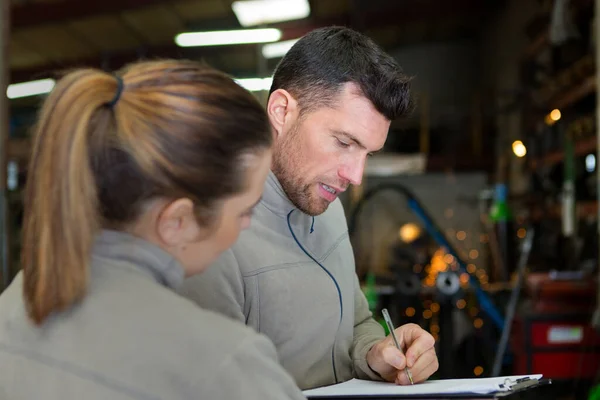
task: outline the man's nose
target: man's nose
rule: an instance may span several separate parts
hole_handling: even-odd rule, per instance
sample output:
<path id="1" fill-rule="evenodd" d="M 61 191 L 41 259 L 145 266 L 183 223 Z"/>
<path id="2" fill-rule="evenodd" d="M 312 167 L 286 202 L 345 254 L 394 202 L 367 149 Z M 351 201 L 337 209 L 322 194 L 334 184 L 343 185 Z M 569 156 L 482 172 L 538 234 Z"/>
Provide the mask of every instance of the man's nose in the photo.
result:
<path id="1" fill-rule="evenodd" d="M 340 177 L 354 185 L 360 185 L 363 177 L 366 159 L 366 157 L 361 157 L 357 159 L 350 160 L 343 165 L 339 172 Z"/>

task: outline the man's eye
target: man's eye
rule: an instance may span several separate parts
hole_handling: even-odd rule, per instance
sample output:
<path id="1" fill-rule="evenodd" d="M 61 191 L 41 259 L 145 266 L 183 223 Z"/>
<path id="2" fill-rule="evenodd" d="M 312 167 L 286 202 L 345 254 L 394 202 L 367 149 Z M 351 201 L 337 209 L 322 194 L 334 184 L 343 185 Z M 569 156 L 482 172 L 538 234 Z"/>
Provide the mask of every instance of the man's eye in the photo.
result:
<path id="1" fill-rule="evenodd" d="M 350 144 L 342 141 L 338 139 L 336 139 L 339 146 L 343 148 L 346 148 L 350 146 Z"/>

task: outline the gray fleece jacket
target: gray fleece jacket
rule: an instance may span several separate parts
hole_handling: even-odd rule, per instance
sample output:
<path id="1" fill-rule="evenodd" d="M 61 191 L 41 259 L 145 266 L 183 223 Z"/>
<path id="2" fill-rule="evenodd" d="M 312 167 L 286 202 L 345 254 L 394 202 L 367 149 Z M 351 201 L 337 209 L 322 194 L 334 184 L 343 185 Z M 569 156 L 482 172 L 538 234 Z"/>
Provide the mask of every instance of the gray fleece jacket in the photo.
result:
<path id="1" fill-rule="evenodd" d="M 345 215 L 339 198 L 331 204 L 326 212 L 314 218 L 301 212 L 290 202 L 274 174 L 269 173 L 262 200 L 256 208 L 251 227 L 242 233 L 236 244 L 202 275 L 186 279 L 180 292 L 203 308 L 211 309 L 243 322 L 269 337 L 276 346 L 282 365 L 295 379 L 300 388 L 307 389 L 342 382 L 355 377 L 366 379 L 380 379 L 366 364 L 366 354 L 372 345 L 385 337 L 383 329 L 372 317 L 365 298 L 359 286 Z"/>
<path id="2" fill-rule="evenodd" d="M 200 308 L 171 291 L 183 281 L 183 270 L 168 254 L 146 242 L 123 233 L 105 231 L 100 236 L 93 251 L 90 285 L 87 296 L 80 304 L 67 311 L 55 314 L 39 328 L 32 325 L 26 316 L 22 295 L 23 276 L 18 275 L 9 288 L 0 295 L 0 400 L 115 400 L 252 399 L 256 400 L 303 399 L 301 392 L 277 362 L 275 348 L 269 340 L 241 324 Z"/>

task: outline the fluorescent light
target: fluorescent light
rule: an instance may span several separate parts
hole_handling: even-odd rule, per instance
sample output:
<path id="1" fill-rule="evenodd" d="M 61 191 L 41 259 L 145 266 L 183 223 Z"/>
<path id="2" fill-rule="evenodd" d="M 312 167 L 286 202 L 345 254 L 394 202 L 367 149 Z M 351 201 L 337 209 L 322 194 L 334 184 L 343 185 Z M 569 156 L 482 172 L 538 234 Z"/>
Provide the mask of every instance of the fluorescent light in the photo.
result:
<path id="1" fill-rule="evenodd" d="M 212 46 L 241 44 L 277 42 L 281 37 L 281 31 L 274 28 L 268 28 L 266 29 L 257 29 L 239 30 L 221 31 L 191 32 L 178 34 L 175 39 L 176 44 L 181 47 Z"/>
<path id="2" fill-rule="evenodd" d="M 7 92 L 6 91 L 8 99 L 13 99 L 44 94 L 51 92 L 55 85 L 55 81 L 52 79 L 44 79 L 40 80 L 26 82 L 8 85 Z"/>
<path id="3" fill-rule="evenodd" d="M 233 1 L 232 8 L 240 24 L 245 27 L 250 26 L 286 21 L 307 18 L 310 14 L 310 6 L 307 0 L 251 0 L 247 1 Z"/>
<path id="4" fill-rule="evenodd" d="M 299 39 L 290 40 L 272 43 L 267 44 L 263 45 L 262 52 L 263 56 L 268 59 L 272 58 L 283 57 L 290 49 Z"/>
<path id="5" fill-rule="evenodd" d="M 266 91 L 270 90 L 272 83 L 272 77 L 267 78 L 254 78 L 238 79 L 234 81 L 244 88 L 249 91 Z"/>

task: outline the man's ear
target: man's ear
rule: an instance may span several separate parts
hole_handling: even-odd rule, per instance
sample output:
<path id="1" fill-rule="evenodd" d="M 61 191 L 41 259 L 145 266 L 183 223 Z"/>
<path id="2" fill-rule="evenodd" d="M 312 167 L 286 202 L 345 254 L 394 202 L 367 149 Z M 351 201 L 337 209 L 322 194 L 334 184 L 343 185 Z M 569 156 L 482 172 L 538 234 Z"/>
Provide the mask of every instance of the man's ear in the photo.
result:
<path id="1" fill-rule="evenodd" d="M 188 243 L 197 239 L 200 232 L 200 228 L 195 213 L 194 204 L 189 198 L 180 198 L 168 204 L 159 214 L 156 223 L 156 230 L 159 237 L 162 242 L 169 247 L 177 247 L 184 246 Z"/>
<path id="2" fill-rule="evenodd" d="M 267 111 L 274 134 L 278 137 L 287 130 L 286 127 L 292 126 L 298 115 L 298 106 L 297 102 L 290 93 L 283 89 L 278 89 L 269 96 L 267 107 Z"/>

